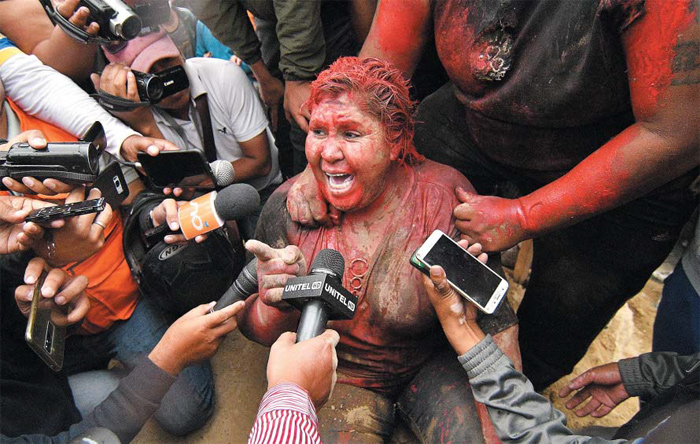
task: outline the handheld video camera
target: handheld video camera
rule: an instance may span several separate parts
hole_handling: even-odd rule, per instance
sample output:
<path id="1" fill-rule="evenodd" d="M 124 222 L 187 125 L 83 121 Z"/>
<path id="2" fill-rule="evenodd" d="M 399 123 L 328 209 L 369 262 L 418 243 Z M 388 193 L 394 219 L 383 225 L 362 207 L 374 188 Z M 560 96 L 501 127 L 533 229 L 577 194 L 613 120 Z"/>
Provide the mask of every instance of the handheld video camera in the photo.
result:
<path id="1" fill-rule="evenodd" d="M 136 79 L 138 92 L 140 99 L 145 102 L 156 103 L 162 99 L 189 87 L 189 81 L 187 75 L 182 66 L 175 66 L 153 74 L 140 72 L 133 70 L 132 71 Z"/>
<path id="2" fill-rule="evenodd" d="M 60 26 L 69 36 L 84 43 L 93 42 L 108 45 L 133 39 L 139 35 L 144 28 L 153 28 L 168 21 L 170 12 L 169 0 L 130 0 L 134 7 L 130 7 L 124 0 L 80 0 L 79 5 L 87 7 L 89 11 L 88 23 L 96 22 L 100 28 L 97 37 L 90 36 L 86 31 L 77 27 L 55 10 L 50 0 L 39 0 L 53 24 Z"/>
<path id="3" fill-rule="evenodd" d="M 39 180 L 54 178 L 67 183 L 81 184 L 94 182 L 99 174 L 99 157 L 105 145 L 104 129 L 99 122 L 94 122 L 82 140 L 75 142 L 48 143 L 44 149 L 35 149 L 27 143 L 16 143 L 7 151 L 0 152 L 0 177 L 8 177 L 21 180 L 22 177 L 30 176 Z"/>

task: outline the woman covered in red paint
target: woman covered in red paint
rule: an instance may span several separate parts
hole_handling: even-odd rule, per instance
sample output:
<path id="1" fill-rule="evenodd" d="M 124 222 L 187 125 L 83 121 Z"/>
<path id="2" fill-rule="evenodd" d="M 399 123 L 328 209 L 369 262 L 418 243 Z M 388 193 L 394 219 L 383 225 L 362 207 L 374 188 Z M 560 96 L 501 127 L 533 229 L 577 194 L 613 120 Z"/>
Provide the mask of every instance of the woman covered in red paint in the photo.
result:
<path id="1" fill-rule="evenodd" d="M 421 281 L 420 273 L 408 264 L 411 254 L 436 229 L 456 235 L 453 209 L 458 202 L 454 193 L 455 184 L 471 191 L 471 184 L 455 169 L 423 159 L 413 147 L 414 106 L 409 97 L 407 80 L 389 64 L 375 59 L 342 58 L 315 80 L 308 104 L 312 116 L 305 151 L 319 191 L 336 210 L 336 225 L 310 229 L 292 221 L 286 207 L 286 185 L 270 198 L 263 211 L 255 239 L 245 246 L 257 256 L 260 293 L 250 297 L 241 321 L 241 330 L 251 339 L 269 345 L 283 332 L 296 329 L 299 313 L 281 300 L 284 283 L 291 276 L 304 274 L 318 252 L 328 247 L 339 251 L 345 259 L 344 286 L 359 298 L 354 320 L 329 322 L 342 336 L 338 346 L 339 382 L 329 407 L 320 412 L 320 431 L 324 442 L 380 442 L 390 439 L 396 414 L 403 416 L 426 443 L 452 439 L 480 442 L 485 435 L 493 437 L 484 409 L 475 405 L 463 373 L 450 351 Z M 517 328 L 512 310 L 504 303 L 495 316 L 484 317 L 480 322 L 518 362 Z M 486 419 L 483 432 L 479 417 Z"/>
<path id="2" fill-rule="evenodd" d="M 458 191 L 459 204 L 456 208 L 457 226 L 468 240 L 481 243 L 487 252 L 501 251 L 527 239 L 534 239 L 533 267 L 524 300 L 518 310 L 520 343 L 524 372 L 539 391 L 571 371 L 596 336 L 628 298 L 636 294 L 671 251 L 682 228 L 698 201 L 688 187 L 697 176 L 699 162 L 700 18 L 697 0 L 381 0 L 361 55 L 387 59 L 408 74 L 412 73 L 425 42 L 434 38 L 436 49 L 451 82 L 424 100 L 418 109 L 415 145 L 428 158 L 454 167 L 468 177 L 480 195 Z"/>

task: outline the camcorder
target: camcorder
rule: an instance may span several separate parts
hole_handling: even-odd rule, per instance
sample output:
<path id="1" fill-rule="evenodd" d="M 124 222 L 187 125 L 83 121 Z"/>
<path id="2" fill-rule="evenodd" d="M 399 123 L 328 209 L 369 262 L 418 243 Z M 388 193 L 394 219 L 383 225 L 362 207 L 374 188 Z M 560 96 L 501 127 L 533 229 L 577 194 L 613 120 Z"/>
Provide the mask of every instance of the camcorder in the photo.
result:
<path id="1" fill-rule="evenodd" d="M 138 93 L 141 100 L 154 104 L 158 102 L 162 99 L 189 87 L 189 80 L 182 66 L 177 66 L 152 74 L 131 70 L 136 78 Z"/>
<path id="2" fill-rule="evenodd" d="M 48 143 L 44 149 L 35 149 L 25 142 L 13 144 L 8 151 L 0 151 L 0 177 L 8 177 L 19 180 L 23 177 L 30 176 L 40 180 L 51 178 L 57 179 L 67 183 L 82 184 L 94 182 L 99 174 L 99 158 L 106 142 L 103 128 L 100 122 L 95 122 L 82 139 L 76 142 L 68 142 Z"/>
<path id="3" fill-rule="evenodd" d="M 185 89 L 190 86 L 186 72 L 182 66 L 175 66 L 156 73 L 145 73 L 133 70 L 132 71 L 136 79 L 138 93 L 141 102 L 136 102 L 118 96 L 112 95 L 102 90 L 90 96 L 97 100 L 99 104 L 110 111 L 119 112 L 128 112 L 140 107 L 149 106 L 156 103 L 169 96 Z"/>
<path id="4" fill-rule="evenodd" d="M 167 22 L 170 14 L 170 8 L 168 0 L 130 0 L 131 6 L 122 0 L 80 0 L 79 5 L 87 7 L 89 11 L 88 23 L 96 22 L 100 28 L 97 37 L 90 36 L 87 32 L 74 25 L 67 19 L 57 12 L 49 0 L 40 0 L 42 6 L 54 25 L 58 25 L 71 37 L 84 43 L 95 42 L 108 46 L 125 42 L 134 38 L 144 31 L 148 31 Z"/>

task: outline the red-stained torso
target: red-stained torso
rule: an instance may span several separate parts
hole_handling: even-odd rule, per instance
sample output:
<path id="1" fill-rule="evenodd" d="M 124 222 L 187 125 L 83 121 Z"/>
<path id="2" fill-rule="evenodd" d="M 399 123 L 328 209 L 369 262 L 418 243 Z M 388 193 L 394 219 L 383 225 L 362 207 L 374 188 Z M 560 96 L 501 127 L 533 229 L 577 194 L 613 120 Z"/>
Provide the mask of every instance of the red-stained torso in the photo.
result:
<path id="1" fill-rule="evenodd" d="M 360 298 L 354 319 L 349 321 L 330 321 L 328 326 L 338 331 L 341 337 L 338 352 L 340 377 L 339 381 L 389 394 L 404 386 L 442 342 L 442 331 L 422 285 L 420 273 L 409 264 L 410 257 L 434 229 L 439 229 L 449 234 L 454 232 L 454 218 L 451 211 L 457 203 L 454 191 L 455 185 L 471 190 L 471 185 L 462 175 L 452 168 L 426 160 L 414 168 L 406 167 L 399 203 L 388 218 L 367 217 L 362 215 L 345 214 L 340 225 L 332 228 L 306 229 L 297 224 L 288 223 L 285 242 L 299 246 L 309 265 L 320 250 L 330 247 L 340 252 L 345 260 L 344 286 Z M 272 317 L 280 316 L 280 312 L 255 300 L 256 307 L 246 307 L 257 311 L 255 316 L 249 317 L 249 322 L 264 324 Z M 273 214 L 267 206 L 261 217 L 261 224 L 280 223 L 281 214 Z M 279 237 L 271 227 L 258 240 L 279 246 Z M 515 323 L 512 317 L 507 323 Z"/>

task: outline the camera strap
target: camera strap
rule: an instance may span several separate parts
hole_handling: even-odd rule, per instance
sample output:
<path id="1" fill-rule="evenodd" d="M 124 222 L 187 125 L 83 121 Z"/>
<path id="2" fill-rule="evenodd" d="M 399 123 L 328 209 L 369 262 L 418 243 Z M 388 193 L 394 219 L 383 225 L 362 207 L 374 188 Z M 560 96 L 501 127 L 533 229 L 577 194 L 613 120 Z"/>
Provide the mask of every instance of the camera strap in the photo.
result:
<path id="1" fill-rule="evenodd" d="M 98 43 L 104 45 L 109 45 L 114 43 L 114 41 L 101 37 L 92 36 L 85 31 L 76 26 L 58 12 L 53 6 L 50 0 L 39 0 L 52 24 L 58 26 L 68 35 L 72 38 L 84 44 L 91 43 Z"/>
<path id="2" fill-rule="evenodd" d="M 136 102 L 117 96 L 109 94 L 102 90 L 99 90 L 97 94 L 91 94 L 91 97 L 95 99 L 101 106 L 111 111 L 118 112 L 127 112 L 142 107 L 146 107 L 152 104 L 148 102 Z"/>
<path id="3" fill-rule="evenodd" d="M 22 177 L 29 176 L 34 177 L 39 180 L 42 180 L 46 178 L 52 178 L 78 184 L 93 183 L 97 178 L 97 176 L 92 174 L 87 174 L 65 171 L 57 171 L 55 167 L 33 168 L 28 168 L 24 166 L 20 168 L 14 169 L 6 164 L 7 174 L 5 174 L 11 178 L 21 180 Z"/>
<path id="4" fill-rule="evenodd" d="M 208 102 L 207 93 L 205 91 L 194 99 L 196 109 L 199 116 L 202 129 L 201 131 L 204 144 L 204 152 L 208 162 L 213 162 L 217 159 L 216 148 Z"/>

